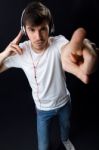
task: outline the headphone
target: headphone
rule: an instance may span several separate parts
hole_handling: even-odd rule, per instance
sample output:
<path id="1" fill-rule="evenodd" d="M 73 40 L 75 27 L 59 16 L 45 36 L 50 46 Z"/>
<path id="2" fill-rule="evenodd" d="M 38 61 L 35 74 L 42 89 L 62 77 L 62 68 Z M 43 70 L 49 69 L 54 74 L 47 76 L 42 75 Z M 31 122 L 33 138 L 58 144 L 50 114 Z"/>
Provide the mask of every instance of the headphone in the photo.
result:
<path id="1" fill-rule="evenodd" d="M 21 16 L 21 30 L 24 35 L 26 35 L 25 26 L 24 28 L 23 21 L 23 16 L 25 12 L 25 9 L 24 9 Z"/>
<path id="2" fill-rule="evenodd" d="M 23 18 L 25 11 L 25 9 L 24 9 L 21 16 L 21 30 L 24 35 L 26 35 L 25 26 L 24 28 L 23 22 Z M 53 18 L 51 16 L 50 26 L 49 24 L 50 30 L 50 34 L 53 34 L 55 30 L 55 27 L 53 22 Z"/>

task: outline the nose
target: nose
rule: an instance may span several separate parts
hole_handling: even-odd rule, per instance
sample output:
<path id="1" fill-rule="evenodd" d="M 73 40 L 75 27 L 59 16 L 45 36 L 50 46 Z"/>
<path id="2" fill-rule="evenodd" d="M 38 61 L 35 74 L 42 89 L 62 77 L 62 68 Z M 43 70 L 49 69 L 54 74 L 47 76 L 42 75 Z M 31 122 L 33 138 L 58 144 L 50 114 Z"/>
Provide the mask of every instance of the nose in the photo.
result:
<path id="1" fill-rule="evenodd" d="M 41 40 L 41 36 L 42 38 L 40 31 L 36 31 L 36 40 Z"/>

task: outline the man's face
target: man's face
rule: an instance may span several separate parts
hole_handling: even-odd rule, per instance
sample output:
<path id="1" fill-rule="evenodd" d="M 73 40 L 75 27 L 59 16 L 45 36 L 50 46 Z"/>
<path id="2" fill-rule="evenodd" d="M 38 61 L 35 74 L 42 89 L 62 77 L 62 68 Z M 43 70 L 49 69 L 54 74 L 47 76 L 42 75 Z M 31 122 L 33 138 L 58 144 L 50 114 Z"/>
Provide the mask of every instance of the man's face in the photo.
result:
<path id="1" fill-rule="evenodd" d="M 28 24 L 26 26 L 26 33 L 28 37 L 32 44 L 32 46 L 35 50 L 40 51 L 44 50 L 47 46 L 48 42 L 49 32 L 49 27 L 48 23 L 44 21 L 44 23 L 43 21 L 40 25 L 36 26 L 32 26 Z"/>

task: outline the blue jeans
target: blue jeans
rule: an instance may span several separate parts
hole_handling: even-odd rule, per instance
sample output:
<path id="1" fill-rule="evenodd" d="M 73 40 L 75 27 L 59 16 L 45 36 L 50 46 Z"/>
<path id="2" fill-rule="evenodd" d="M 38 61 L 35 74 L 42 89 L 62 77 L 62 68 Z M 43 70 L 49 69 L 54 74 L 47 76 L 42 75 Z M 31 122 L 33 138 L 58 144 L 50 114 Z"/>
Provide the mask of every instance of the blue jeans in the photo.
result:
<path id="1" fill-rule="evenodd" d="M 67 141 L 69 135 L 70 123 L 71 106 L 71 102 L 69 100 L 66 105 L 60 108 L 53 110 L 47 111 L 37 110 L 37 126 L 38 142 L 38 150 L 47 150 L 49 149 L 50 141 L 50 131 L 51 121 L 53 117 L 58 116 L 59 125 L 60 129 L 60 137 L 62 141 Z"/>

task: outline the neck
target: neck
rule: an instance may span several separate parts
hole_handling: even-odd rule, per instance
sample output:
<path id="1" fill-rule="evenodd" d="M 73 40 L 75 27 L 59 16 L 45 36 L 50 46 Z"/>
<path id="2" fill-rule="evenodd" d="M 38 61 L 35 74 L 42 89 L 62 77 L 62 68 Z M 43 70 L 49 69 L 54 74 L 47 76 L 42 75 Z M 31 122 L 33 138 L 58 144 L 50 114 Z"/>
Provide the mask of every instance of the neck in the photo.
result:
<path id="1" fill-rule="evenodd" d="M 31 44 L 32 50 L 36 53 L 42 53 L 43 52 L 48 48 L 49 44 L 49 39 L 48 42 L 45 44 L 44 48 L 39 49 L 35 49 L 32 44 L 31 42 Z"/>

